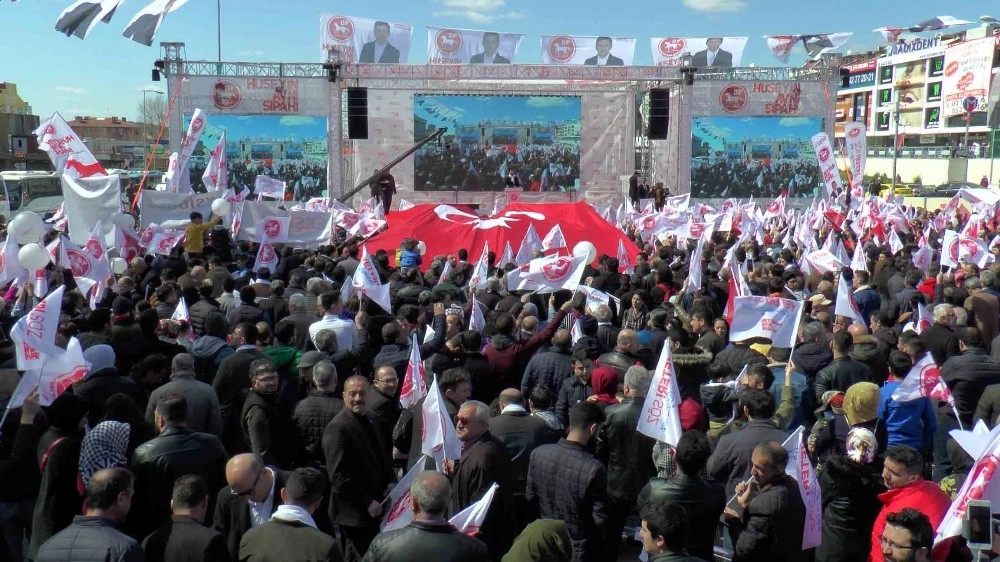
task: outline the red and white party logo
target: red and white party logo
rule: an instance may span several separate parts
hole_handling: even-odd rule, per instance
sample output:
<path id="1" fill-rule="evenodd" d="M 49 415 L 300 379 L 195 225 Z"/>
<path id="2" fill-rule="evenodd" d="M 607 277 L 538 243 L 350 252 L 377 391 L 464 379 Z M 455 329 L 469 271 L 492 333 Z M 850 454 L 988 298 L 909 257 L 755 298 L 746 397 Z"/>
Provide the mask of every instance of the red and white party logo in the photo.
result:
<path id="1" fill-rule="evenodd" d="M 345 228 L 349 229 L 355 225 L 358 222 L 359 218 L 357 214 L 352 212 L 347 212 L 349 213 L 345 213 L 341 216 L 341 220 Z"/>
<path id="2" fill-rule="evenodd" d="M 651 216 L 646 216 L 643 220 L 642 224 L 643 230 L 650 230 L 655 228 L 657 222 L 655 217 Z"/>
<path id="3" fill-rule="evenodd" d="M 437 50 L 445 54 L 452 54 L 458 51 L 462 47 L 463 41 L 462 33 L 454 29 L 442 29 L 436 34 L 435 43 Z"/>
<path id="4" fill-rule="evenodd" d="M 820 162 L 824 162 L 828 161 L 831 155 L 831 152 L 829 148 L 823 147 L 820 151 L 818 155 Z"/>
<path id="5" fill-rule="evenodd" d="M 168 236 L 159 241 L 158 248 L 159 251 L 164 254 L 168 254 L 177 242 L 176 237 L 172 236 Z"/>
<path id="6" fill-rule="evenodd" d="M 965 238 L 960 238 L 959 243 L 961 247 L 968 255 L 971 259 L 975 260 L 980 253 L 981 249 L 977 242 L 973 240 Z"/>
<path id="7" fill-rule="evenodd" d="M 229 80 L 218 80 L 212 88 L 211 96 L 213 103 L 217 108 L 226 110 L 236 108 L 240 103 L 242 99 L 242 94 L 241 90 L 237 84 Z"/>
<path id="8" fill-rule="evenodd" d="M 56 134 L 56 130 L 53 124 L 48 124 L 44 132 L 44 135 L 54 135 Z"/>
<path id="9" fill-rule="evenodd" d="M 859 127 L 852 127 L 848 133 L 848 135 L 852 138 L 857 138 L 861 133 L 862 129 Z"/>
<path id="10" fill-rule="evenodd" d="M 143 246 L 148 246 L 151 242 L 153 238 L 154 234 L 152 227 L 147 227 L 143 232 L 140 239 L 140 244 Z"/>
<path id="11" fill-rule="evenodd" d="M 705 231 L 705 225 L 702 223 L 691 223 L 689 227 L 689 234 L 692 239 L 700 239 L 703 235 Z"/>
<path id="12" fill-rule="evenodd" d="M 49 382 L 50 391 L 52 395 L 57 396 L 61 394 L 74 384 L 82 379 L 89 371 L 85 366 L 78 366 L 71 371 L 71 372 L 61 376 L 55 380 Z"/>
<path id="13" fill-rule="evenodd" d="M 263 227 L 265 236 L 269 239 L 276 239 L 281 233 L 281 222 L 275 219 L 269 219 L 265 221 Z"/>
<path id="14" fill-rule="evenodd" d="M 203 129 L 205 122 L 204 116 L 200 116 L 191 122 L 190 127 L 193 133 L 199 133 Z"/>
<path id="15" fill-rule="evenodd" d="M 391 524 L 410 508 L 410 491 L 406 490 L 398 500 L 391 505 L 390 510 L 385 521 L 386 525 Z"/>
<path id="16" fill-rule="evenodd" d="M 541 269 L 542 273 L 547 280 L 552 281 L 557 281 L 563 279 L 569 272 L 574 258 L 564 256 L 542 266 Z"/>
<path id="17" fill-rule="evenodd" d="M 90 261 L 87 256 L 74 248 L 65 250 L 70 263 L 70 268 L 74 277 L 85 277 L 90 271 Z"/>
<path id="18" fill-rule="evenodd" d="M 373 221 L 368 221 L 363 224 L 361 228 L 361 234 L 366 237 L 372 234 L 377 231 L 380 226 L 377 222 Z"/>
<path id="19" fill-rule="evenodd" d="M 658 45 L 658 50 L 661 55 L 672 58 L 683 53 L 687 45 L 687 41 L 682 38 L 663 38 Z"/>
<path id="20" fill-rule="evenodd" d="M 332 18 L 331 18 L 328 24 L 328 33 L 332 39 L 340 41 L 347 41 L 354 35 L 354 24 L 351 19 L 343 16 L 337 16 Z"/>
<path id="21" fill-rule="evenodd" d="M 83 249 L 91 256 L 95 259 L 102 259 L 104 251 L 99 241 L 95 239 L 89 239 L 86 243 Z"/>
<path id="22" fill-rule="evenodd" d="M 276 260 L 276 255 L 274 249 L 272 245 L 268 243 L 263 243 L 260 248 L 260 254 L 259 261 L 262 263 L 270 263 Z"/>
<path id="23" fill-rule="evenodd" d="M 564 63 L 570 61 L 576 53 L 575 40 L 571 37 L 563 35 L 551 38 L 548 44 L 547 49 L 550 58 L 557 63 Z"/>
<path id="24" fill-rule="evenodd" d="M 723 110 L 729 113 L 736 113 L 742 111 L 745 107 L 748 101 L 748 92 L 743 86 L 736 84 L 731 84 L 723 89 L 720 94 L 719 103 Z"/>

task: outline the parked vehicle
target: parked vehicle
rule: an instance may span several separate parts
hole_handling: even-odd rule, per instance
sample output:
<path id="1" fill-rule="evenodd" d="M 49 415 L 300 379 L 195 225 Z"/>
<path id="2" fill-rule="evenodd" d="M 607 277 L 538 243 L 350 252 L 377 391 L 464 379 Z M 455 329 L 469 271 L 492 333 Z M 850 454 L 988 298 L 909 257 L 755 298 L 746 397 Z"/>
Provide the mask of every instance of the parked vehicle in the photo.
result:
<path id="1" fill-rule="evenodd" d="M 0 215 L 10 219 L 19 212 L 25 210 L 33 211 L 44 217 L 50 215 L 56 211 L 63 202 L 62 186 L 58 175 L 54 172 L 32 171 L 2 171 L 0 175 Z"/>
<path id="2" fill-rule="evenodd" d="M 936 186 L 926 186 L 915 191 L 915 196 L 926 197 L 953 197 L 962 189 L 981 189 L 980 185 L 968 182 L 949 182 Z"/>

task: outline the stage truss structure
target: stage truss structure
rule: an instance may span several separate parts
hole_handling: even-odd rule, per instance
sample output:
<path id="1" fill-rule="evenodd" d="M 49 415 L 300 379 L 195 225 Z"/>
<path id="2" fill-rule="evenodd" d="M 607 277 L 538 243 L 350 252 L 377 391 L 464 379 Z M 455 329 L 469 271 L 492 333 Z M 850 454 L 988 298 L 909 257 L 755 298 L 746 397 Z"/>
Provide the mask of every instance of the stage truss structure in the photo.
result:
<path id="1" fill-rule="evenodd" d="M 680 66 L 635 66 L 613 67 L 551 65 L 429 65 L 409 64 L 391 65 L 342 63 L 338 52 L 330 51 L 326 63 L 243 62 L 186 60 L 185 42 L 161 42 L 163 73 L 167 75 L 168 98 L 187 76 L 298 78 L 328 78 L 329 125 L 328 188 L 334 197 L 352 188 L 350 165 L 343 157 L 345 144 L 349 142 L 343 117 L 347 112 L 346 87 L 427 92 L 470 93 L 489 92 L 493 95 L 568 94 L 591 92 L 632 92 L 636 94 L 635 169 L 650 178 L 659 166 L 654 157 L 653 143 L 644 132 L 648 130 L 648 92 L 652 89 L 668 89 L 681 108 L 685 105 L 686 78 Z M 828 83 L 840 80 L 839 67 L 822 64 L 809 68 L 767 67 L 750 67 L 693 69 L 693 81 L 821 82 Z M 183 116 L 178 112 L 173 119 L 170 138 L 171 150 L 176 150 L 182 139 Z"/>

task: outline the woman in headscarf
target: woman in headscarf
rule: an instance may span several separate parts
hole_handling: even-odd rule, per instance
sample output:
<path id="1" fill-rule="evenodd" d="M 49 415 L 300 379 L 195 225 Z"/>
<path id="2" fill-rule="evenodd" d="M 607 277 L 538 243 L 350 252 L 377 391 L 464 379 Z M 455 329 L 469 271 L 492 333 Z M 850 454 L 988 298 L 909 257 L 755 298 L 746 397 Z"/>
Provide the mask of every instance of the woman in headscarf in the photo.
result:
<path id="1" fill-rule="evenodd" d="M 84 487 L 88 484 L 92 475 L 103 468 L 125 467 L 128 461 L 127 450 L 129 442 L 130 428 L 128 424 L 117 421 L 103 421 L 84 436 L 80 452 L 79 465 L 80 478 Z"/>
<path id="2" fill-rule="evenodd" d="M 843 406 L 843 415 L 836 415 L 817 437 L 814 455 L 820 462 L 826 454 L 846 454 L 847 438 L 850 431 L 855 428 L 866 428 L 875 435 L 877 448 L 876 453 L 876 464 L 881 471 L 881 459 L 885 451 L 888 438 L 886 424 L 876 415 L 880 398 L 878 385 L 868 382 L 859 382 L 850 386 L 844 395 Z"/>
<path id="3" fill-rule="evenodd" d="M 870 536 L 874 522 L 882 506 L 878 496 L 884 489 L 882 484 L 881 473 L 875 462 L 879 445 L 873 432 L 866 428 L 856 427 L 848 432 L 846 443 L 846 455 L 828 455 L 818 471 L 823 504 L 822 541 L 816 552 L 816 560 L 831 562 L 865 561 L 869 555 L 870 545 L 857 538 Z"/>
<path id="4" fill-rule="evenodd" d="M 596 402 L 602 410 L 613 404 L 617 404 L 618 380 L 617 372 L 612 367 L 599 367 L 594 369 L 591 375 L 591 385 L 595 394 L 586 400 Z"/>
<path id="5" fill-rule="evenodd" d="M 561 520 L 545 519 L 539 519 L 528 525 L 515 540 L 511 548 L 500 562 L 569 562 L 572 557 L 572 542 L 565 522 Z"/>

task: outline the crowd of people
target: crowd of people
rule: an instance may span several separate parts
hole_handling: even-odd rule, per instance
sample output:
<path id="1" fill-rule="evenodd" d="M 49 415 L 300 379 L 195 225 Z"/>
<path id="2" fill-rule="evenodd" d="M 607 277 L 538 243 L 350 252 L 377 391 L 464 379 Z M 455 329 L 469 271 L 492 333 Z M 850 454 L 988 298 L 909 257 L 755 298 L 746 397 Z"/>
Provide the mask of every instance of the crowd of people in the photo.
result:
<path id="1" fill-rule="evenodd" d="M 579 179 L 580 165 L 579 149 L 560 145 L 530 145 L 518 146 L 511 152 L 505 145 L 485 146 L 473 145 L 467 146 L 456 143 L 441 147 L 428 145 L 418 150 L 415 156 L 414 172 L 416 189 L 423 191 L 445 191 L 449 190 L 476 191 L 501 191 L 506 187 L 520 187 L 527 191 L 564 191 L 573 189 Z M 517 176 L 516 186 L 507 178 L 512 174 Z"/>
<path id="2" fill-rule="evenodd" d="M 729 159 L 720 159 L 713 161 L 698 158 L 692 164 L 691 192 L 694 197 L 713 198 L 774 198 L 787 191 L 787 197 L 815 197 L 818 190 L 822 189 L 823 181 L 819 166 L 812 158 L 793 162 L 783 161 L 749 161 Z"/>
<path id="3" fill-rule="evenodd" d="M 238 193 L 244 188 L 253 190 L 258 175 L 263 175 L 286 183 L 286 199 L 292 199 L 296 201 L 306 201 L 311 198 L 320 196 L 326 189 L 327 179 L 326 162 L 307 159 L 274 159 L 228 160 L 228 185 Z M 191 175 L 191 184 L 197 190 L 203 189 L 202 179 L 208 162 L 192 160 L 189 167 Z"/>
<path id="4" fill-rule="evenodd" d="M 508 292 L 493 255 L 484 289 L 468 287 L 474 264 L 458 240 L 453 255 L 428 257 L 422 271 L 413 246 L 371 254 L 379 277 L 390 286 L 392 311 L 340 291 L 360 265 L 359 244 L 345 234 L 315 250 L 283 248 L 277 268 L 252 272 L 253 245 L 203 241 L 209 222 L 194 216 L 185 243 L 168 256 L 136 257 L 91 309 L 69 271 L 50 265 L 50 290 L 65 285 L 57 344 L 79 340 L 89 371 L 46 407 L 35 390 L 5 416 L 1 441 L 0 561 L 246 560 L 590 562 L 616 560 L 638 540 L 652 562 L 713 560 L 716 547 L 728 549 L 734 562 L 777 560 L 973 560 L 959 537 L 932 544 L 936 529 L 973 462 L 947 433 L 981 420 L 993 428 L 1000 412 L 1000 267 L 965 266 L 942 274 L 936 262 L 924 273 L 912 265 L 915 237 L 903 233 L 904 248 L 896 254 L 846 227 L 839 236 L 849 251 L 861 245 L 868 270 L 807 274 L 797 267 L 800 249 L 782 243 L 778 226 L 732 250 L 753 294 L 805 301 L 795 352 L 763 340 L 732 341 L 725 315 L 730 272 L 720 264 L 737 239 L 731 231 L 713 234 L 697 264 L 672 236 L 658 247 L 642 245 L 632 275 L 621 274 L 617 257 L 601 256 L 584 274 L 586 285 L 609 295 L 608 304 L 588 305 L 581 293 Z M 461 455 L 437 463 L 423 456 L 425 398 L 405 408 L 400 401 L 413 345 L 418 345 L 429 387 L 435 379 L 461 445 Z M 668 344 L 682 401 L 677 409 L 683 433 L 673 446 L 636 431 L 662 348 Z M 797 484 L 786 472 L 789 457 L 782 443 L 801 424 L 822 490 L 822 541 L 814 551 L 801 549 L 807 510 Z M 902 403 L 891 396 L 912 366 L 930 354 L 955 398 L 955 410 L 928 398 Z M 400 529 L 380 533 L 394 485 L 420 461 L 426 470 L 415 473 L 404 508 L 413 521 Z M 448 518 L 482 498 L 497 483 L 490 508 L 473 538 L 451 526 Z M 848 277 L 864 323 L 852 323 L 832 312 L 840 275 Z M 9 291 L 4 330 L 41 300 L 27 285 Z M 11 346 L 6 346 L 2 389 L 8 399 L 20 380 Z M 913 327 L 918 302 L 931 307 L 935 323 L 917 334 Z M 703 287 L 687 287 L 688 268 L 703 268 Z M 934 217 L 921 210 L 911 226 L 918 234 Z M 473 311 L 484 313 L 485 328 L 468 330 Z M 181 298 L 189 311 L 189 320 L 173 318 Z"/>

